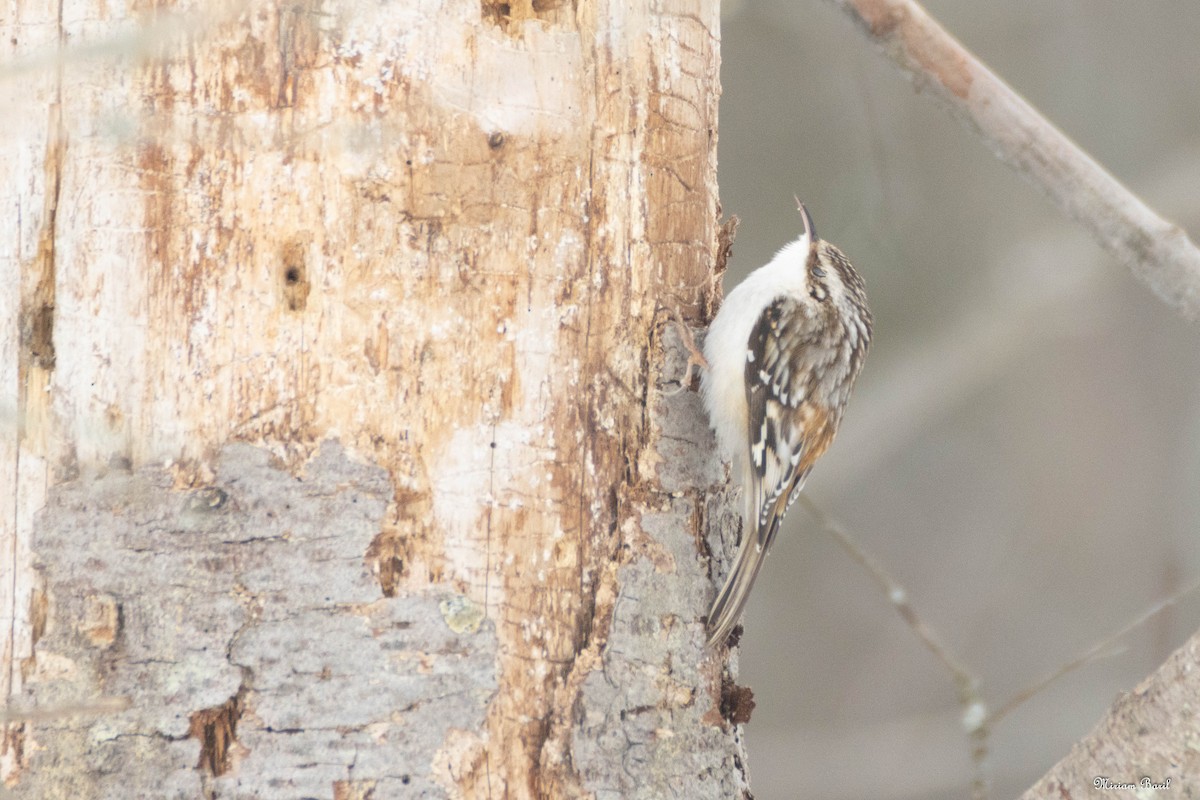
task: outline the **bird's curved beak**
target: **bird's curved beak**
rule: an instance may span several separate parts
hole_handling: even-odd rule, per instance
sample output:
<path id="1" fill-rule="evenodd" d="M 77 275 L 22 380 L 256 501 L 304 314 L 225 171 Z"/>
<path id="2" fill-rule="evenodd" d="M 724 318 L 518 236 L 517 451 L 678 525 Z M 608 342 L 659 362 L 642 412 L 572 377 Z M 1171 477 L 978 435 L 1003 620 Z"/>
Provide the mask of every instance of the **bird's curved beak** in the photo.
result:
<path id="1" fill-rule="evenodd" d="M 812 261 L 816 260 L 817 246 L 819 241 L 815 229 L 815 225 L 809 212 L 804 204 L 800 202 L 797 197 L 797 204 L 802 220 L 805 234 L 808 238 L 809 248 L 809 260 Z"/>
<path id="2" fill-rule="evenodd" d="M 808 236 L 810 243 L 810 247 L 814 247 L 818 240 L 813 220 L 805 205 L 797 199 L 797 206 L 802 218 L 804 229 L 804 233 Z"/>

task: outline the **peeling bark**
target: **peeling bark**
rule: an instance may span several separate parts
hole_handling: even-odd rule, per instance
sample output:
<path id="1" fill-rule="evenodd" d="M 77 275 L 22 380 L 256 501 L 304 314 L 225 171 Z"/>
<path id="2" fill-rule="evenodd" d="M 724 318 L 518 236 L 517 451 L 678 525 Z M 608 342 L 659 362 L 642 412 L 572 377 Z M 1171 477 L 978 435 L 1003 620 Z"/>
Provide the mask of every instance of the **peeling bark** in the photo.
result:
<path id="1" fill-rule="evenodd" d="M 124 19 L 105 3 L 49 9 L 27 1 L 1 27 L 28 82 L 0 87 L 13 108 L 63 108 L 64 114 L 16 133 L 0 200 L 19 220 L 0 242 L 7 326 L 0 333 L 0 478 L 18 507 L 0 521 L 0 580 L 10 709 L 0 763 L 16 797 L 473 797 L 736 796 L 746 785 L 740 739 L 721 714 L 728 665 L 702 652 L 710 547 L 720 556 L 737 519 L 720 490 L 725 480 L 695 395 L 679 388 L 684 357 L 666 317 L 701 323 L 713 306 L 720 235 L 715 180 L 718 12 L 703 0 L 650 10 L 621 3 L 415 3 L 333 6 L 317 2 L 135 6 Z"/>

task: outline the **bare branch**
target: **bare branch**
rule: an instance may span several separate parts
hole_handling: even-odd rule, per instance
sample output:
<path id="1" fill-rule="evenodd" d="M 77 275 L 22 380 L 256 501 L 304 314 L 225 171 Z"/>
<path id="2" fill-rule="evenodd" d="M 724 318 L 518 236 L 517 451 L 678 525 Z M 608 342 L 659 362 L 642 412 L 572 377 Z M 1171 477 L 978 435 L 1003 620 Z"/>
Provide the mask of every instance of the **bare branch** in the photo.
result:
<path id="1" fill-rule="evenodd" d="M 907 591 L 874 556 L 864 549 L 842 525 L 828 516 L 804 493 L 797 498 L 817 525 L 836 540 L 852 559 L 867 571 L 920 641 L 950 672 L 957 687 L 963 728 L 970 738 L 973 767 L 972 800 L 987 800 L 989 789 L 986 774 L 990 736 L 997 724 L 1015 709 L 1064 676 L 1094 661 L 1121 639 L 1159 613 L 1200 589 L 1199 580 L 1150 608 L 1129 623 L 1097 643 L 1080 656 L 1062 666 L 1049 676 L 1019 692 L 994 711 L 990 711 L 980 688 L 980 680 L 974 670 L 961 659 L 918 614 L 909 601 Z M 1200 639 L 1194 637 L 1193 646 Z"/>
<path id="2" fill-rule="evenodd" d="M 908 600 L 908 593 L 871 554 L 861 547 L 841 525 L 827 516 L 806 494 L 801 493 L 798 499 L 817 524 L 837 541 L 856 563 L 864 567 L 887 597 L 901 617 L 925 646 L 950 672 L 955 682 L 962 711 L 962 724 L 971 739 L 973 770 L 972 800 L 985 800 L 989 794 L 986 776 L 986 761 L 990 728 L 986 702 L 981 694 L 979 678 L 939 637 L 922 619 Z"/>
<path id="3" fill-rule="evenodd" d="M 989 724 L 994 725 L 1022 704 L 1062 677 L 1077 669 L 1094 661 L 1126 635 L 1139 627 L 1164 610 L 1171 607 L 1200 588 L 1200 581 L 1195 581 L 1189 586 L 1151 607 L 1120 629 L 1098 642 L 1077 658 L 1063 665 L 1037 683 L 1019 692 L 990 715 Z"/>
<path id="4" fill-rule="evenodd" d="M 1180 227 L 1163 219 L 1090 157 L 951 36 L 917 3 L 910 0 L 831 0 L 853 18 L 873 40 L 909 75 L 918 90 L 927 89 L 959 120 L 977 134 L 998 158 L 1035 184 L 1072 218 L 1084 225 L 1100 243 L 1166 303 L 1188 320 L 1200 319 L 1200 251 Z"/>

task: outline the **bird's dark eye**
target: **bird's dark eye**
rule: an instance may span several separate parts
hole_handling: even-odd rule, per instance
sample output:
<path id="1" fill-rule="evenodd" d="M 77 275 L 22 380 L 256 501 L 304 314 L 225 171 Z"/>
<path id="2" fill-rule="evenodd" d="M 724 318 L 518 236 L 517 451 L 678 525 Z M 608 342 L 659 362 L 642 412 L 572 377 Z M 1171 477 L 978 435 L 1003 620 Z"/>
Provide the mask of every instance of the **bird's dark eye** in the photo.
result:
<path id="1" fill-rule="evenodd" d="M 814 266 L 812 270 L 813 274 L 817 277 L 822 278 L 826 277 L 826 272 L 822 268 L 818 266 Z"/>

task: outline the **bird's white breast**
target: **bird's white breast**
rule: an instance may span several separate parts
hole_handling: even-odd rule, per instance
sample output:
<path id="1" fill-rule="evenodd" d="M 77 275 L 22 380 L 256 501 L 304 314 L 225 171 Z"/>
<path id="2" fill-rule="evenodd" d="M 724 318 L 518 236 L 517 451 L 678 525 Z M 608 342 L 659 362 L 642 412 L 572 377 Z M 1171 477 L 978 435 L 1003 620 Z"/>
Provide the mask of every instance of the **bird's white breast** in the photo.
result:
<path id="1" fill-rule="evenodd" d="M 748 445 L 745 373 L 750 336 L 762 312 L 776 298 L 789 293 L 803 298 L 807 292 L 805 269 L 809 248 L 807 235 L 786 246 L 766 265 L 754 271 L 727 295 L 705 338 L 704 354 L 709 366 L 702 380 L 702 394 L 711 423 L 726 459 L 741 458 Z"/>

